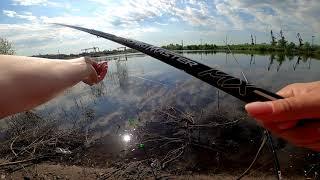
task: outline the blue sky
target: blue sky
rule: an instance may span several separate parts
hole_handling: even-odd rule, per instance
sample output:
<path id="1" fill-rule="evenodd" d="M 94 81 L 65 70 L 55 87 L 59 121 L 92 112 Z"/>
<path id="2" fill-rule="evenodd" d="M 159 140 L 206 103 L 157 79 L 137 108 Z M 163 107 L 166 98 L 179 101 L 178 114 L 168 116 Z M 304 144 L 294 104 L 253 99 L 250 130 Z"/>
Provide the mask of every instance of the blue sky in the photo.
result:
<path id="1" fill-rule="evenodd" d="M 49 25 L 55 22 L 78 25 L 144 41 L 160 46 L 170 43 L 180 43 L 183 39 L 185 44 L 191 44 L 200 43 L 201 38 L 204 43 L 222 44 L 227 35 L 231 43 L 242 43 L 249 42 L 251 33 L 257 36 L 257 42 L 270 42 L 269 32 L 272 28 L 276 33 L 282 29 L 290 41 L 297 42 L 296 33 L 300 32 L 304 40 L 311 41 L 311 37 L 315 35 L 315 42 L 319 44 L 320 16 L 320 0 L 314 0 L 241 0 L 0 0 L 0 37 L 4 37 L 13 42 L 19 55 L 45 54 L 50 53 L 79 53 L 81 49 L 98 45 L 101 49 L 113 49 L 120 46 L 112 42 L 70 29 Z"/>

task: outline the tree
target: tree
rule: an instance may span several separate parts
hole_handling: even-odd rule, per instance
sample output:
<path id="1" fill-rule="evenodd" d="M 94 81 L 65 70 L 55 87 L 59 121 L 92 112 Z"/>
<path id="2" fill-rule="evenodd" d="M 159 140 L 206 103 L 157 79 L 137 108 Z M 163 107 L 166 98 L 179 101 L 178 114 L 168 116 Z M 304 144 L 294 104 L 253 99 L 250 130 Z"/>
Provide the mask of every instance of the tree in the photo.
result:
<path id="1" fill-rule="evenodd" d="M 271 45 L 274 46 L 277 44 L 275 36 L 274 37 L 273 32 L 271 29 L 271 38 L 272 42 L 271 40 Z"/>
<path id="2" fill-rule="evenodd" d="M 11 55 L 15 53 L 15 51 L 12 43 L 7 40 L 8 39 L 2 38 L 0 36 L 0 54 L 4 54 Z"/>
<path id="3" fill-rule="evenodd" d="M 283 34 L 283 32 L 281 29 L 280 34 L 280 39 L 278 41 L 278 46 L 282 48 L 285 48 L 287 44 L 287 42 Z"/>
<path id="4" fill-rule="evenodd" d="M 311 46 L 309 42 L 306 42 L 303 46 L 305 50 L 308 50 L 308 52 L 311 48 Z"/>
<path id="5" fill-rule="evenodd" d="M 287 46 L 287 50 L 290 51 L 291 51 L 297 46 L 292 42 L 290 42 Z"/>

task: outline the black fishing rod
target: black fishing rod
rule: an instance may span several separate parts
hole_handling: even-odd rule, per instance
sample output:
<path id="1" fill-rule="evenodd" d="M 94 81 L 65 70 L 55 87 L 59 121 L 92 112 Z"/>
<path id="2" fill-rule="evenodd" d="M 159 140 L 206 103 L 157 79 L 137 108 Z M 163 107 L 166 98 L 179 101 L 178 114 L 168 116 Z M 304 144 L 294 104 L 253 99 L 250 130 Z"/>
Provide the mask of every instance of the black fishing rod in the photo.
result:
<path id="1" fill-rule="evenodd" d="M 282 99 L 282 97 L 276 94 L 255 86 L 240 79 L 232 76 L 214 68 L 205 65 L 190 59 L 168 50 L 145 43 L 140 41 L 124 38 L 107 33 L 91 29 L 75 26 L 57 23 L 54 24 L 58 25 L 63 26 L 75 29 L 89 33 L 93 35 L 107 39 L 131 48 L 139 51 L 157 59 L 174 67 L 184 71 L 189 74 L 237 98 L 247 103 L 258 101 L 267 101 L 279 99 Z"/>

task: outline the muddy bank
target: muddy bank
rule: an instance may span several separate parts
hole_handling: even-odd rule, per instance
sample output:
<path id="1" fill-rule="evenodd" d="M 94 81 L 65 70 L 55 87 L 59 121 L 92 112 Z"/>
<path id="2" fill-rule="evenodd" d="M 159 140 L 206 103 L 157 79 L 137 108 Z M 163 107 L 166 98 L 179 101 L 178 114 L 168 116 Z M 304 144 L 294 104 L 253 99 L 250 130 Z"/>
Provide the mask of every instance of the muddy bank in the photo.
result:
<path id="1" fill-rule="evenodd" d="M 54 164 L 42 163 L 44 164 L 34 165 L 35 166 L 25 168 L 25 171 L 14 172 L 10 174 L 6 173 L 2 173 L 0 176 L 3 179 L 48 179 L 59 180 L 57 179 L 64 180 L 76 180 L 99 179 L 105 179 L 105 176 L 113 170 L 111 169 L 92 168 L 77 166 L 67 166 Z M 167 176 L 162 179 L 175 179 L 182 180 L 186 179 L 209 180 L 232 180 L 238 177 L 227 174 L 218 174 L 206 175 L 198 174 L 196 175 L 191 175 L 171 176 Z M 242 179 L 247 180 L 253 180 L 257 179 L 272 180 L 275 178 L 272 176 L 261 174 L 254 174 Z M 296 180 L 304 178 L 302 177 L 296 176 L 288 178 L 284 177 L 284 179 L 289 179 Z M 151 176 L 145 179 L 153 179 Z M 113 179 L 112 177 L 108 179 Z"/>

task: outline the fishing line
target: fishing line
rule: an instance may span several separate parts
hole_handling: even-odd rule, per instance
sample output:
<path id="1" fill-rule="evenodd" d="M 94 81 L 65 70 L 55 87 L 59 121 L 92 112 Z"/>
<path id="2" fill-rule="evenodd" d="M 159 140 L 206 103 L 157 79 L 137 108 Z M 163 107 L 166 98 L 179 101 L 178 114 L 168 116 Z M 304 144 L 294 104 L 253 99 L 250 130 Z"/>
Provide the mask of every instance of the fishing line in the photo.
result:
<path id="1" fill-rule="evenodd" d="M 270 132 L 264 129 L 262 129 L 263 133 L 264 131 L 263 140 L 254 158 L 249 166 L 237 179 L 238 180 L 239 180 L 245 176 L 251 169 L 255 162 L 256 162 L 261 151 L 265 145 L 268 139 L 269 146 L 273 156 L 275 169 L 276 175 L 278 179 L 279 180 L 281 179 L 281 173 L 279 161 L 277 154 L 276 150 L 275 152 L 274 144 L 272 140 L 272 135 L 271 137 Z M 229 46 L 227 43 L 228 42 L 225 42 L 228 49 L 231 54 L 241 70 L 242 75 L 246 82 L 249 83 L 248 79 L 246 77 L 242 67 L 235 56 L 234 55 Z"/>
<path id="2" fill-rule="evenodd" d="M 258 158 L 258 157 L 260 154 L 267 141 L 267 136 L 263 136 L 262 142 L 253 160 L 249 166 L 249 167 L 236 179 L 239 180 L 245 176 L 251 169 L 254 164 Z"/>
<path id="3" fill-rule="evenodd" d="M 240 63 L 239 63 L 237 59 L 234 55 L 229 46 L 227 43 L 228 42 L 225 42 L 227 47 L 229 51 L 232 55 L 235 61 L 239 66 L 241 70 L 241 73 L 244 79 L 248 84 L 249 82 L 243 71 L 243 68 L 242 68 Z"/>

